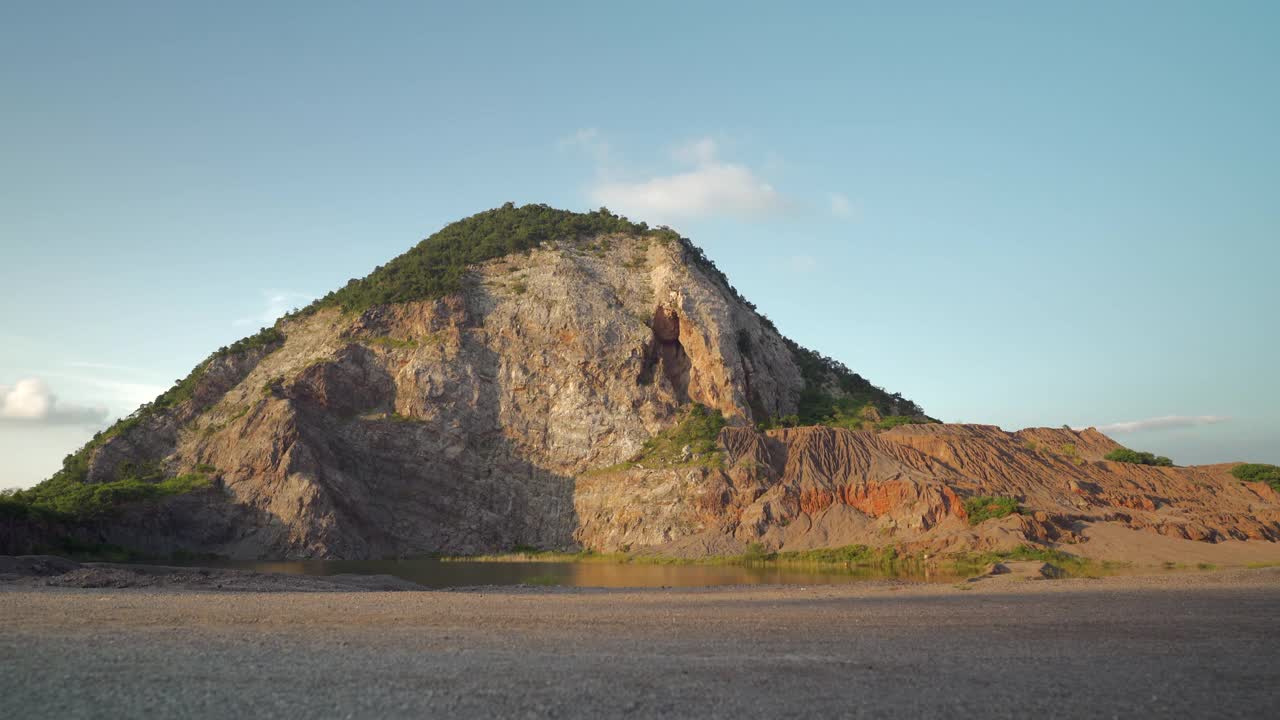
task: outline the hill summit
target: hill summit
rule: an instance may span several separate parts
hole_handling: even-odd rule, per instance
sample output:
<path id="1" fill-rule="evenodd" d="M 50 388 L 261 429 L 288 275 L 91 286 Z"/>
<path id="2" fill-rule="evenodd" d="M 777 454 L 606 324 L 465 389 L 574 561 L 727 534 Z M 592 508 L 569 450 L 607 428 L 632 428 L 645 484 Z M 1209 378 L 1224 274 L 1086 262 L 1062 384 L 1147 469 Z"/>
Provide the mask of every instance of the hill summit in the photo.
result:
<path id="1" fill-rule="evenodd" d="M 493 552 L 520 546 L 659 551 L 693 555 L 737 552 L 748 546 L 801 549 L 853 544 L 951 550 L 1083 543 L 1093 523 L 1205 541 L 1280 538 L 1280 512 L 1274 490 L 1261 483 L 1240 483 L 1223 468 L 1195 469 L 1132 466 L 1103 459 L 1120 446 L 1094 431 L 1030 430 L 1013 435 L 991 427 L 940 425 L 913 402 L 872 384 L 840 363 L 793 343 L 737 291 L 698 247 L 668 228 L 651 228 L 602 210 L 582 215 L 539 205 L 507 205 L 453 223 L 382 266 L 258 333 L 214 353 L 168 391 L 93 439 L 46 482 L 3 500 L 3 552 L 29 552 L 41 545 L 110 543 L 152 556 L 191 551 L 240 558 L 355 558 Z"/>

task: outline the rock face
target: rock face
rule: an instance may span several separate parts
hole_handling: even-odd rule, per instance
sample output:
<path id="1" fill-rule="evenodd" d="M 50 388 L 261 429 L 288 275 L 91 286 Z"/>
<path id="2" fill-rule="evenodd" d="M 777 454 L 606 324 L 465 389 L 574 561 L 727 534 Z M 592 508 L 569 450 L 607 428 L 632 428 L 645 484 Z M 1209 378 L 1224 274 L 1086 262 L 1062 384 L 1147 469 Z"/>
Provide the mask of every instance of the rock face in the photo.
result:
<path id="1" fill-rule="evenodd" d="M 683 245 L 636 233 L 557 241 L 468 268 L 461 290 L 437 299 L 377 305 L 357 313 L 329 307 L 281 321 L 271 342 L 209 361 L 186 398 L 123 428 L 90 449 L 85 483 L 111 482 L 126 468 L 151 463 L 170 475 L 199 470 L 213 477 L 214 488 L 139 508 L 75 529 L 81 540 L 109 542 L 155 554 L 181 550 L 248 558 L 361 558 L 497 551 L 517 545 L 608 550 L 652 547 L 679 554 L 731 551 L 751 543 L 789 549 L 851 544 L 967 549 L 1035 542 L 1072 542 L 1081 524 L 1103 520 L 1196 540 L 1280 539 L 1280 507 L 1274 491 L 1239 484 L 1221 468 L 1148 468 L 1101 461 L 1115 443 L 1094 431 L 1028 430 L 1012 434 L 984 426 L 909 425 L 878 433 L 814 427 L 756 431 L 755 422 L 795 414 L 815 391 L 840 395 L 839 377 L 816 377 L 799 352 Z M 727 421 L 716 458 L 686 456 L 656 468 L 627 464 L 649 439 L 671 428 L 693 402 L 720 412 Z M 976 528 L 968 524 L 963 499 L 982 494 L 1015 496 L 1026 511 Z M 915 405 L 883 392 L 864 416 L 919 414 Z M 8 528 L 0 539 L 23 552 L 21 535 Z"/>
<path id="2" fill-rule="evenodd" d="M 462 292 L 436 300 L 377 306 L 357 315 L 332 308 L 282 322 L 283 343 L 210 367 L 190 400 L 106 441 L 92 453 L 88 482 L 110 482 L 125 463 L 160 462 L 170 474 L 211 467 L 223 496 L 211 498 L 173 542 L 180 547 L 242 557 L 374 557 L 434 552 L 471 553 L 524 545 L 571 547 L 582 537 L 575 501 L 577 476 L 628 459 L 692 402 L 718 410 L 733 424 L 795 413 L 805 381 L 785 340 L 711 274 L 687 260 L 681 245 L 639 236 L 615 236 L 587 243 L 565 241 L 472 267 Z M 156 545 L 135 523 L 118 523 L 109 538 L 124 545 Z"/>

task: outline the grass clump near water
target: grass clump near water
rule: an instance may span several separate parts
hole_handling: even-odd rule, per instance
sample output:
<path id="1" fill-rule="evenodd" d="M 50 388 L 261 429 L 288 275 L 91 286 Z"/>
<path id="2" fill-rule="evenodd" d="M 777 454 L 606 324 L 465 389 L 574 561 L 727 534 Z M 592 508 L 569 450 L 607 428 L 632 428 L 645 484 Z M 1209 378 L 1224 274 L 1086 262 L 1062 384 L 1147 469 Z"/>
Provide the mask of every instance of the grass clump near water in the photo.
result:
<path id="1" fill-rule="evenodd" d="M 761 543 L 750 543 L 741 554 L 688 558 L 654 554 L 634 554 L 626 552 L 601 553 L 590 550 L 569 552 L 517 546 L 509 553 L 473 556 L 441 557 L 442 561 L 451 562 L 596 562 L 647 565 L 823 565 L 853 567 L 890 567 L 896 564 L 919 562 L 918 558 L 902 555 L 893 547 L 876 548 L 865 545 L 850 545 L 844 547 L 782 552 L 767 550 Z"/>
<path id="2" fill-rule="evenodd" d="M 840 547 L 793 551 L 770 551 L 758 543 L 751 543 L 742 554 L 691 558 L 626 553 L 567 552 L 525 548 L 505 554 L 440 558 L 447 562 L 590 562 L 644 565 L 690 565 L 768 567 L 798 567 L 844 569 L 876 569 L 892 573 L 902 571 L 919 572 L 930 567 L 944 567 L 960 576 L 977 575 L 993 563 L 1025 560 L 1049 563 L 1060 569 L 1067 577 L 1096 577 L 1116 568 L 1109 563 L 1100 564 L 1057 550 L 1024 544 L 1010 551 L 958 553 L 930 559 L 927 555 L 903 554 L 892 546 L 876 547 L 859 544 Z"/>
<path id="3" fill-rule="evenodd" d="M 1170 467 L 1174 464 L 1169 457 L 1157 456 L 1149 452 L 1136 451 L 1126 448 L 1119 448 L 1106 454 L 1103 459 L 1111 461 L 1152 466 Z"/>
<path id="4" fill-rule="evenodd" d="M 971 525 L 977 525 L 987 520 L 1003 518 L 1021 511 L 1018 502 L 1015 498 L 1002 496 L 982 496 L 970 497 L 964 501 L 964 508 Z"/>
<path id="5" fill-rule="evenodd" d="M 441 557 L 444 562 L 577 562 L 646 565 L 701 566 L 738 566 L 764 568 L 803 568 L 840 572 L 857 569 L 881 572 L 891 575 L 902 573 L 917 575 L 934 569 L 964 577 L 981 575 L 991 564 L 1008 561 L 1036 561 L 1051 564 L 1060 570 L 1062 577 L 1099 577 L 1132 568 L 1132 564 L 1125 562 L 1095 561 L 1054 549 L 1027 544 L 1006 551 L 964 552 L 931 557 L 927 554 L 904 554 L 892 546 L 876 547 L 861 544 L 796 551 L 770 551 L 758 543 L 751 543 L 742 554 L 690 558 L 622 552 L 599 553 L 588 550 L 577 552 L 554 551 L 524 548 L 505 554 L 475 556 Z M 1278 563 L 1258 563 L 1249 567 L 1270 567 Z"/>
<path id="6" fill-rule="evenodd" d="M 910 557 L 900 555 L 894 547 L 874 548 L 860 543 L 836 548 L 825 548 L 797 551 L 787 551 L 775 553 L 773 558 L 778 562 L 788 564 L 827 564 L 860 567 L 888 567 L 904 561 L 910 561 Z"/>
<path id="7" fill-rule="evenodd" d="M 199 471 L 164 479 L 155 467 L 122 468 L 123 478 L 112 482 L 89 484 L 57 476 L 28 490 L 10 491 L 0 496 L 0 516 L 15 519 L 83 521 L 109 514 L 128 504 L 145 501 L 152 501 L 206 489 L 212 485 L 205 473 Z"/>
<path id="8" fill-rule="evenodd" d="M 1260 482 L 1265 483 L 1280 492 L 1280 466 L 1268 464 L 1251 463 L 1238 465 L 1231 469 L 1231 475 L 1244 482 Z"/>
<path id="9" fill-rule="evenodd" d="M 976 552 L 960 553 L 949 556 L 949 562 L 959 574 L 972 574 L 994 563 L 1006 561 L 1037 561 L 1051 564 L 1063 571 L 1066 576 L 1075 577 L 1090 577 L 1097 576 L 1099 569 L 1092 561 L 1058 550 L 1023 544 L 1010 551 Z"/>

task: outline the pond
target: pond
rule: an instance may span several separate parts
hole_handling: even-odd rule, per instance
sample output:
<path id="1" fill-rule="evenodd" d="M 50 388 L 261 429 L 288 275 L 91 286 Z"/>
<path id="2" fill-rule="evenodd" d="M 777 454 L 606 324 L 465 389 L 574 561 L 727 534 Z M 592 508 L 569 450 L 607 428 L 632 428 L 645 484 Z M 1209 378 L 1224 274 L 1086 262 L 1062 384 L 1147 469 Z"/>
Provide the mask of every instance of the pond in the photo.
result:
<path id="1" fill-rule="evenodd" d="M 791 566 L 765 563 L 756 565 L 670 564 L 598 560 L 592 561 L 477 561 L 426 558 L 397 560 L 359 560 L 237 561 L 221 563 L 217 566 L 265 572 L 321 576 L 339 574 L 391 575 L 431 588 L 446 588 L 491 585 L 533 585 L 601 588 L 702 587 L 732 585 L 826 585 L 892 578 L 934 582 L 954 582 L 966 576 L 950 569 L 912 567 L 895 569 L 817 565 Z"/>

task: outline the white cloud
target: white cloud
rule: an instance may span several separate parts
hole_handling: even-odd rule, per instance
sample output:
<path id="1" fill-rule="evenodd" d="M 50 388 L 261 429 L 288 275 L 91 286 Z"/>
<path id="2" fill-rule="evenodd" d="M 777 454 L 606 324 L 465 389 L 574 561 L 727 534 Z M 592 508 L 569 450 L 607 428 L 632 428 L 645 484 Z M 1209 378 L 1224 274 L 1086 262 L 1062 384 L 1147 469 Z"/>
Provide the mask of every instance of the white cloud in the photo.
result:
<path id="1" fill-rule="evenodd" d="M 832 193 L 829 195 L 830 205 L 830 210 L 833 216 L 840 218 L 848 218 L 853 216 L 854 212 L 854 207 L 851 201 L 844 195 L 840 193 Z"/>
<path id="2" fill-rule="evenodd" d="M 612 166 L 616 159 L 610 146 L 596 128 L 587 128 L 561 140 L 560 147 L 580 147 L 592 156 L 596 165 L 596 178 L 587 190 L 592 203 L 605 206 L 634 218 L 657 222 L 668 222 L 683 218 L 719 214 L 754 215 L 780 209 L 785 205 L 783 197 L 751 169 L 741 164 L 719 160 L 719 145 L 714 138 L 700 138 L 676 147 L 672 152 L 673 159 L 679 164 L 693 167 L 686 170 L 639 180 L 619 179 L 622 173 Z"/>
<path id="3" fill-rule="evenodd" d="M 731 164 L 712 164 L 689 172 L 660 177 L 636 183 L 604 182 L 590 192 L 594 202 L 640 218 L 654 218 L 660 220 L 677 217 L 689 217 L 721 213 L 743 215 L 757 214 L 781 208 L 781 197 L 770 185 L 760 180 L 747 167 Z"/>
<path id="4" fill-rule="evenodd" d="M 302 307 L 310 303 L 315 297 L 307 294 L 284 290 L 267 290 L 263 292 L 265 307 L 261 314 L 236 319 L 233 324 L 239 326 L 251 326 L 264 327 L 272 325 L 281 316 L 293 309 Z"/>
<path id="5" fill-rule="evenodd" d="M 670 157 L 682 169 L 666 174 L 654 174 L 638 178 L 635 172 L 627 172 L 614 149 L 598 128 L 588 126 L 558 140 L 559 149 L 578 149 L 590 156 L 595 163 L 595 179 L 586 187 L 591 204 L 604 206 L 638 220 L 662 223 L 688 218 L 718 215 L 755 216 L 785 210 L 798 210 L 805 213 L 819 212 L 824 203 L 784 196 L 755 169 L 742 163 L 723 159 L 721 143 L 714 137 L 699 137 L 671 149 Z M 858 205 L 842 192 L 830 192 L 825 195 L 826 208 L 834 218 L 848 219 L 859 215 Z M 765 170 L 776 170 L 780 162 L 775 156 L 766 163 Z"/>
<path id="6" fill-rule="evenodd" d="M 1097 430 L 1104 433 L 1126 433 L 1153 430 L 1181 429 L 1228 422 L 1231 417 L 1205 415 L 1201 416 L 1175 416 L 1158 417 L 1132 421 L 1119 422 L 1098 426 Z"/>
<path id="7" fill-rule="evenodd" d="M 107 416 L 106 408 L 81 406 L 69 404 L 59 404 L 56 397 L 42 379 L 32 377 L 19 380 L 12 386 L 0 385 L 0 422 L 9 422 L 30 424 L 67 425 L 76 424 L 95 425 L 103 423 Z"/>

